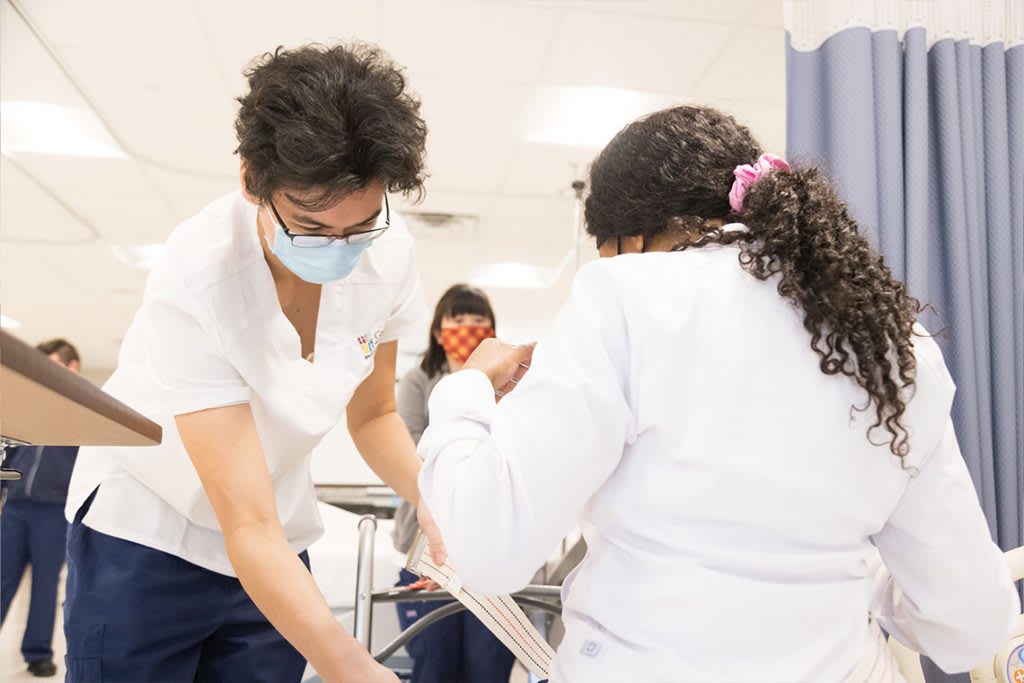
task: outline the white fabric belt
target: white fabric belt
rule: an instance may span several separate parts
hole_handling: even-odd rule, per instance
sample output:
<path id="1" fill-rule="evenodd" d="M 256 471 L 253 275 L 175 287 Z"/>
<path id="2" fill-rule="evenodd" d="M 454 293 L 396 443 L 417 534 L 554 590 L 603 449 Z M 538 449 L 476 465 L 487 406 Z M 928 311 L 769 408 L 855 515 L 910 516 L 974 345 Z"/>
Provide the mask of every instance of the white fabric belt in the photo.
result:
<path id="1" fill-rule="evenodd" d="M 491 596 L 479 594 L 464 587 L 456 572 L 448 565 L 437 566 L 429 556 L 425 537 L 419 534 L 410 551 L 407 566 L 408 570 L 434 581 L 447 591 L 481 621 L 515 656 L 529 671 L 542 679 L 549 678 L 549 671 L 555 652 L 531 623 L 523 611 L 509 595 Z"/>

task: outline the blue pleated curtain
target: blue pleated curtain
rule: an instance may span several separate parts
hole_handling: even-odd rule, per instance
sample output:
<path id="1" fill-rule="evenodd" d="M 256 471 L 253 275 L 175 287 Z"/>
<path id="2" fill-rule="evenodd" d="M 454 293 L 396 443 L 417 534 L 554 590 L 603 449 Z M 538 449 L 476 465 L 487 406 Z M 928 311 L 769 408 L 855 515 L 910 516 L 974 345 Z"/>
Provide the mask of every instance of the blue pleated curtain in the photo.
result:
<path id="1" fill-rule="evenodd" d="M 914 296 L 934 307 L 921 321 L 936 333 L 958 390 L 952 411 L 959 441 L 994 537 L 1005 551 L 1024 544 L 1024 238 L 1024 0 L 786 0 L 788 101 L 787 142 L 789 159 L 817 164 L 830 171 L 857 219 Z M 945 679 L 932 668 L 927 680 Z"/>

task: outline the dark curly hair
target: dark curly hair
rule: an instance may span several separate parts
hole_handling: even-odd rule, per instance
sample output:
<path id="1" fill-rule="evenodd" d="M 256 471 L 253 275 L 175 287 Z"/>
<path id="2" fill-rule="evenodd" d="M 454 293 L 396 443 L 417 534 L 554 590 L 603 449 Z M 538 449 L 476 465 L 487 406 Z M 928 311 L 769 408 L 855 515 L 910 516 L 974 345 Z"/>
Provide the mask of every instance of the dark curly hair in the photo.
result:
<path id="1" fill-rule="evenodd" d="M 455 284 L 448 289 L 439 300 L 436 306 L 433 319 L 428 334 L 428 347 L 424 355 L 420 367 L 431 378 L 442 372 L 448 362 L 445 350 L 436 337 L 440 334 L 443 317 L 455 317 L 466 314 L 487 317 L 491 322 L 492 326 L 496 328 L 496 319 L 490 300 L 482 290 L 466 284 Z"/>
<path id="2" fill-rule="evenodd" d="M 250 92 L 237 99 L 241 106 L 235 124 L 239 144 L 236 151 L 245 163 L 244 183 L 249 194 L 266 201 L 277 190 L 302 190 L 301 205 L 308 209 L 324 208 L 377 178 L 384 181 L 386 191 L 423 194 L 426 124 L 420 116 L 420 101 L 407 91 L 403 72 L 378 48 L 364 44 L 326 46 L 313 44 L 286 51 L 281 47 L 254 60 L 246 71 Z"/>
<path id="3" fill-rule="evenodd" d="M 850 376 L 869 396 L 861 411 L 875 405 L 876 420 L 867 433 L 883 426 L 888 431 L 890 452 L 902 458 L 908 451 L 908 432 L 902 421 L 915 376 L 912 330 L 921 306 L 892 275 L 882 256 L 870 246 L 825 174 L 814 167 L 771 172 L 749 187 L 740 216 L 732 211 L 728 198 L 736 166 L 755 162 L 762 151 L 750 131 L 728 115 L 708 107 L 682 106 L 654 113 L 625 127 L 593 162 L 585 214 L 588 232 L 601 244 L 604 240 L 639 235 L 646 239 L 673 230 L 682 239 L 675 250 L 738 242 L 742 267 L 762 281 L 779 274 L 778 292 L 802 309 L 811 347 L 820 357 L 820 368 L 825 374 Z M 721 224 L 741 221 L 749 230 L 722 232 Z"/>

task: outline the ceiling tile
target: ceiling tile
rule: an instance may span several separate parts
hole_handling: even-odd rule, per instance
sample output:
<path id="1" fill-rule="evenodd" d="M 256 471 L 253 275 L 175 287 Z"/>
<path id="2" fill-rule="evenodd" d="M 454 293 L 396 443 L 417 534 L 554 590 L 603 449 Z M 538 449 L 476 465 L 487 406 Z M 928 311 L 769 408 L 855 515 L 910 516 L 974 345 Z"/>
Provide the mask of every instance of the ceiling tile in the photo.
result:
<path id="1" fill-rule="evenodd" d="M 114 159 L 19 153 L 14 156 L 16 162 L 48 187 L 59 193 L 69 190 L 87 191 L 118 189 L 124 192 L 137 193 L 146 193 L 149 187 L 137 164 L 127 157 Z"/>
<path id="2" fill-rule="evenodd" d="M 24 213 L 11 213 L 5 208 L 0 219 L 0 244 L 5 245 L 16 242 L 29 244 L 42 243 L 80 243 L 92 241 L 93 235 L 89 229 L 71 216 L 64 218 L 42 217 Z"/>
<path id="3" fill-rule="evenodd" d="M 133 290 L 140 291 L 149 272 L 124 263 L 115 256 L 109 244 L 96 242 L 88 245 L 55 245 L 33 248 L 33 258 L 62 279 L 59 298 L 63 299 L 73 289 L 76 296 L 90 296 L 97 295 L 104 300 L 115 290 Z M 97 306 L 86 303 L 84 308 L 87 315 L 97 311 Z"/>
<path id="4" fill-rule="evenodd" d="M 451 190 L 446 190 L 434 187 L 428 178 L 425 193 L 421 201 L 415 203 L 415 196 L 406 198 L 400 195 L 393 199 L 392 206 L 396 210 L 404 213 L 427 212 L 479 215 L 488 211 L 494 202 L 495 197 L 486 193 Z"/>
<path id="5" fill-rule="evenodd" d="M 429 135 L 477 137 L 517 139 L 521 133 L 520 127 L 524 103 L 533 90 L 531 86 L 469 81 L 446 80 L 428 77 L 417 78 L 410 77 L 410 88 L 420 96 L 422 103 L 422 114 L 428 126 Z"/>
<path id="6" fill-rule="evenodd" d="M 570 11 L 562 23 L 543 77 L 545 84 L 613 87 L 669 95 L 687 95 L 698 81 L 724 42 L 736 30 L 732 25 L 665 20 L 650 17 L 582 11 Z"/>
<path id="7" fill-rule="evenodd" d="M 57 202 L 36 182 L 22 172 L 20 168 L 5 157 L 0 157 L 0 212 L 4 217 L 17 216 L 66 220 L 73 220 L 73 216 Z"/>
<path id="8" fill-rule="evenodd" d="M 783 0 L 757 0 L 753 4 L 753 9 L 751 13 L 744 22 L 748 24 L 761 27 L 770 28 L 780 31 L 784 31 L 783 14 Z"/>
<path id="9" fill-rule="evenodd" d="M 80 98 L 59 68 L 10 4 L 5 2 L 0 4 L 0 97 L 5 101 L 27 101 L 46 102 L 63 105 L 80 105 Z"/>
<path id="10" fill-rule="evenodd" d="M 0 241 L 7 243 L 14 241 L 23 242 L 88 241 L 94 238 L 93 231 L 35 181 L 25 174 L 6 157 L 0 163 Z"/>
<path id="11" fill-rule="evenodd" d="M 99 231 L 106 243 L 127 245 L 159 243 L 165 241 L 173 229 L 180 221 L 179 216 L 161 201 L 155 199 L 152 193 L 139 195 L 110 190 L 95 193 L 75 200 L 76 207 Z"/>
<path id="12" fill-rule="evenodd" d="M 722 2 L 703 0 L 621 0 L 595 3 L 589 0 L 579 0 L 565 5 L 606 13 L 634 15 L 654 19 L 662 19 L 700 23 L 741 23 L 747 20 L 753 6 L 763 0 L 729 0 Z M 772 2 L 777 0 L 766 0 Z"/>
<path id="13" fill-rule="evenodd" d="M 377 39 L 379 4 L 362 0 L 293 0 L 285 4 L 275 0 L 204 0 L 196 3 L 197 13 L 210 40 L 212 52 L 218 56 L 221 72 L 234 95 L 241 94 L 244 84 L 241 74 L 252 59 L 281 46 L 292 47 L 311 42 L 330 44 L 339 41 L 359 40 L 373 42 Z"/>
<path id="14" fill-rule="evenodd" d="M 208 55 L 184 57 L 168 55 L 158 51 L 132 52 L 95 48 L 61 48 L 60 53 L 74 77 L 102 112 L 135 112 L 152 115 L 166 113 L 177 115 L 196 109 L 205 110 L 210 103 L 225 101 L 230 102 L 233 95 L 225 89 L 215 57 Z"/>
<path id="15" fill-rule="evenodd" d="M 553 198 L 564 197 L 571 189 L 572 183 L 578 179 L 585 179 L 589 165 L 599 150 L 588 148 L 528 143 L 522 143 L 517 148 L 507 172 L 502 190 L 503 195 L 511 197 L 524 196 Z"/>
<path id="16" fill-rule="evenodd" d="M 178 219 L 152 187 L 139 166 L 129 159 L 94 159 L 74 157 L 18 154 L 17 160 L 42 186 L 38 185 L 19 172 L 10 174 L 12 179 L 20 178 L 34 186 L 34 191 L 17 190 L 10 205 L 3 208 L 5 238 L 79 241 L 90 236 L 89 225 L 102 237 L 119 241 L 127 239 L 152 242 L 163 238 Z M 60 202 L 74 209 L 74 215 L 65 210 Z M 47 214 L 57 219 L 49 222 L 42 220 Z M 42 190 L 43 186 L 60 200 Z"/>
<path id="17" fill-rule="evenodd" d="M 207 55 L 207 44 L 190 0 L 82 0 L 66 1 L 44 0 L 24 4 L 29 15 L 50 42 L 57 47 L 79 47 L 126 50 L 168 55 Z"/>
<path id="18" fill-rule="evenodd" d="M 570 209 L 561 221 L 548 216 L 541 218 L 532 218 L 527 216 L 492 213 L 481 223 L 477 240 L 495 244 L 509 245 L 513 244 L 548 247 L 543 254 L 561 255 L 571 248 L 574 231 L 574 223 Z"/>
<path id="19" fill-rule="evenodd" d="M 492 208 L 494 213 L 507 216 L 538 219 L 542 218 L 563 220 L 571 220 L 574 213 L 576 203 L 574 198 L 575 192 L 567 186 L 556 196 L 533 197 L 529 196 L 498 196 Z"/>
<path id="20" fill-rule="evenodd" d="M 713 63 L 701 81 L 694 89 L 692 95 L 696 99 L 715 97 L 733 97 L 784 105 L 786 100 L 785 37 L 781 29 L 745 27 L 735 33 Z"/>
<path id="21" fill-rule="evenodd" d="M 146 165 L 147 170 L 152 180 L 160 189 L 162 194 L 170 203 L 181 219 L 194 215 L 215 199 L 239 189 L 240 183 L 238 178 L 237 157 L 233 157 L 235 175 L 219 177 L 199 176 L 189 173 L 171 171 Z"/>
<path id="22" fill-rule="evenodd" d="M 132 153 L 142 159 L 147 167 L 156 166 L 176 169 L 185 174 L 220 182 L 233 180 L 238 174 L 238 158 L 233 154 L 237 143 L 233 128 L 235 113 L 233 107 L 222 98 L 214 98 L 202 107 L 192 107 L 178 114 L 166 113 L 153 114 L 110 112 L 109 118 L 113 127 Z"/>
<path id="23" fill-rule="evenodd" d="M 434 190 L 493 193 L 497 190 L 515 145 L 514 141 L 500 138 L 486 139 L 471 139 L 433 135 L 427 139 L 427 168 L 430 175 L 426 183 L 428 192 Z"/>
<path id="24" fill-rule="evenodd" d="M 540 75 L 557 25 L 559 10 L 542 6 L 527 6 L 502 2 L 469 2 L 404 0 L 384 3 L 379 38 L 383 47 L 401 64 L 405 65 L 414 76 L 426 76 L 496 83 L 534 83 Z"/>

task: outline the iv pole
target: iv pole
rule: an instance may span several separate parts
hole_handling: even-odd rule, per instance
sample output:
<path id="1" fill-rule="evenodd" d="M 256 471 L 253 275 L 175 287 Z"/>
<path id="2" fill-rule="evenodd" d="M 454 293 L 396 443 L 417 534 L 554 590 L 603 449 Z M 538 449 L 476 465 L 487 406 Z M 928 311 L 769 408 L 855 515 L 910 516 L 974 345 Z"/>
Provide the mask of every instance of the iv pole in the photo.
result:
<path id="1" fill-rule="evenodd" d="M 581 247 L 580 243 L 584 234 L 584 219 L 583 215 L 584 201 L 583 196 L 586 185 L 583 180 L 577 179 L 572 183 L 571 187 L 575 193 L 574 208 L 573 233 L 573 249 L 575 260 L 575 270 L 579 272 L 581 257 Z"/>

